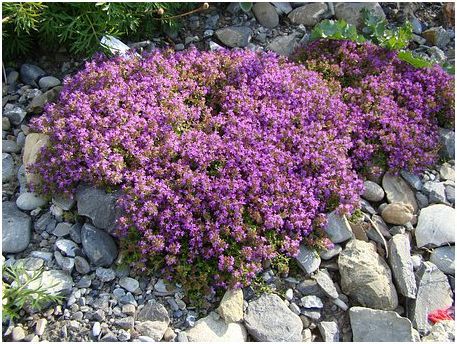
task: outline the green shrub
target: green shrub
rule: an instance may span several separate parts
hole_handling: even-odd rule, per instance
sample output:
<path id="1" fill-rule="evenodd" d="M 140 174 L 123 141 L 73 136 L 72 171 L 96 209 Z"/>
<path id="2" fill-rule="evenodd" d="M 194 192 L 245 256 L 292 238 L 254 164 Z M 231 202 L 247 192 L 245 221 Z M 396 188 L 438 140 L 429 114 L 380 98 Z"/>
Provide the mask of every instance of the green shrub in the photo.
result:
<path id="1" fill-rule="evenodd" d="M 420 57 L 416 56 L 410 51 L 405 50 L 409 44 L 412 37 L 412 27 L 411 23 L 407 21 L 399 28 L 389 28 L 387 21 L 375 15 L 371 12 L 365 9 L 363 12 L 363 22 L 364 26 L 362 32 L 358 32 L 355 26 L 343 20 L 325 20 L 316 25 L 310 35 L 310 40 L 312 41 L 323 38 L 341 40 L 348 40 L 359 43 L 370 41 L 375 44 L 389 50 L 399 50 L 398 54 L 398 58 L 412 65 L 417 68 L 431 67 L 433 63 Z M 452 68 L 446 68 L 447 71 L 453 74 Z"/>
<path id="2" fill-rule="evenodd" d="M 96 51 L 101 50 L 100 41 L 101 37 L 108 34 L 123 39 L 144 39 L 161 30 L 176 31 L 179 27 L 179 23 L 176 19 L 185 12 L 198 7 L 195 3 L 136 3 L 132 2 L 116 3 L 101 2 L 95 3 L 88 2 L 28 3 L 11 2 L 2 4 L 3 17 L 2 21 L 4 54 L 7 60 L 28 54 L 39 46 L 43 46 L 48 50 L 56 50 L 63 45 L 70 53 L 86 57 L 90 56 Z"/>
<path id="3" fill-rule="evenodd" d="M 62 300 L 62 296 L 48 293 L 47 290 L 40 285 L 35 288 L 33 282 L 38 281 L 42 276 L 43 270 L 31 271 L 26 271 L 24 267 L 20 264 L 16 264 L 10 267 L 2 266 L 2 316 L 3 320 L 8 319 L 13 320 L 19 317 L 19 312 L 27 305 L 33 309 L 40 309 L 51 302 L 59 302 Z"/>

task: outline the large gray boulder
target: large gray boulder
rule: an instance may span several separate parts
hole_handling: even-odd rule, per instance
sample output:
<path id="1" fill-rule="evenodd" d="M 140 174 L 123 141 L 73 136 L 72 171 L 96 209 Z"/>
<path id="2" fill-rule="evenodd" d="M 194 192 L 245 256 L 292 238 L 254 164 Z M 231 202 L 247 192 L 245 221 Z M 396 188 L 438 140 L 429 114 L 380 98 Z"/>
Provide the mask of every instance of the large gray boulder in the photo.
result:
<path id="1" fill-rule="evenodd" d="M 89 259 L 91 263 L 97 266 L 110 266 L 116 258 L 118 253 L 117 247 L 112 237 L 107 233 L 86 223 L 81 230 L 81 239 L 83 248 L 86 255 Z"/>
<path id="2" fill-rule="evenodd" d="M 37 87 L 37 83 L 38 79 L 46 74 L 41 68 L 35 65 L 29 64 L 23 64 L 20 69 L 20 76 L 22 81 L 26 84 Z"/>
<path id="3" fill-rule="evenodd" d="M 326 233 L 330 239 L 334 243 L 341 243 L 353 238 L 353 233 L 350 225 L 348 221 L 345 217 L 341 215 L 335 210 L 328 214 L 327 219 L 327 226 L 325 229 Z"/>
<path id="4" fill-rule="evenodd" d="M 247 332 L 243 325 L 238 323 L 227 323 L 215 312 L 211 312 L 208 316 L 198 320 L 192 328 L 186 331 L 187 338 L 191 342 L 231 342 L 235 343 L 244 342 L 247 340 Z"/>
<path id="5" fill-rule="evenodd" d="M 260 298 L 250 302 L 246 311 L 245 318 L 245 324 L 249 333 L 256 341 L 265 342 L 282 342 L 286 341 L 297 342 L 303 341 L 301 333 L 303 329 L 303 324 L 299 316 L 292 312 L 282 300 L 280 297 L 274 294 L 263 294 Z"/>
<path id="6" fill-rule="evenodd" d="M 352 307 L 349 311 L 349 313 L 354 342 L 414 342 L 413 328 L 409 319 L 399 316 L 396 312 L 390 311 L 377 310 L 361 307 Z"/>
<path id="7" fill-rule="evenodd" d="M 76 197 L 78 213 L 81 215 L 89 217 L 92 221 L 95 227 L 106 230 L 111 233 L 115 227 L 116 220 L 120 213 L 120 209 L 115 205 L 118 197 L 118 193 L 108 193 L 101 189 L 85 185 L 80 185 L 76 191 Z"/>
<path id="8" fill-rule="evenodd" d="M 298 25 L 313 26 L 317 24 L 321 19 L 325 18 L 328 13 L 328 8 L 326 2 L 316 2 L 312 3 L 309 3 L 294 9 L 294 10 L 287 15 L 291 23 Z"/>
<path id="9" fill-rule="evenodd" d="M 385 310 L 394 310 L 398 305 L 398 297 L 392 281 L 391 271 L 386 263 L 377 253 L 374 245 L 358 240 L 352 240 L 347 245 L 338 258 L 338 264 L 341 276 L 341 286 L 344 293 L 350 296 L 359 303 L 366 307 Z"/>
<path id="10" fill-rule="evenodd" d="M 264 27 L 271 29 L 275 27 L 279 24 L 279 17 L 277 12 L 274 6 L 267 2 L 258 2 L 253 5 L 252 11 L 258 22 Z"/>
<path id="11" fill-rule="evenodd" d="M 455 209 L 442 204 L 435 204 L 422 209 L 418 219 L 418 223 L 415 232 L 417 247 L 441 246 L 448 243 L 455 243 Z"/>
<path id="12" fill-rule="evenodd" d="M 337 19 L 344 19 L 348 23 L 356 26 L 361 28 L 363 24 L 362 15 L 362 9 L 366 9 L 373 12 L 376 15 L 382 19 L 385 19 L 385 14 L 380 5 L 376 2 L 353 3 L 349 2 L 338 2 L 334 7 L 335 11 L 335 15 Z"/>
<path id="13" fill-rule="evenodd" d="M 242 26 L 230 26 L 232 27 L 227 27 L 219 29 L 215 32 L 216 37 L 225 45 L 232 48 L 239 47 L 246 47 L 249 43 L 251 39 L 252 35 L 252 31 L 250 28 Z"/>
<path id="14" fill-rule="evenodd" d="M 17 253 L 26 249 L 30 242 L 31 236 L 31 228 L 32 222 L 30 216 L 20 211 L 14 202 L 2 202 L 2 253 Z"/>
<path id="15" fill-rule="evenodd" d="M 421 333 L 426 333 L 432 328 L 428 321 L 427 316 L 429 313 L 439 309 L 445 309 L 452 305 L 453 301 L 451 290 L 447 276 L 442 272 L 431 262 L 424 262 L 416 273 L 417 289 L 416 299 L 408 303 L 408 313 L 414 327 Z"/>
<path id="16" fill-rule="evenodd" d="M 413 262 L 410 253 L 410 244 L 408 235 L 404 234 L 397 234 L 388 242 L 389 256 L 389 261 L 396 284 L 397 284 L 399 293 L 411 299 L 415 299 L 417 290 L 413 267 Z"/>
<path id="17" fill-rule="evenodd" d="M 430 261 L 437 266 L 440 270 L 446 274 L 455 275 L 455 246 L 445 246 L 434 249 L 430 257 Z"/>
<path id="18" fill-rule="evenodd" d="M 418 205 L 413 191 L 406 181 L 400 176 L 396 176 L 389 173 L 385 173 L 384 177 L 383 175 L 382 185 L 387 197 L 388 203 L 403 203 L 411 206 L 414 214 L 418 209 Z"/>

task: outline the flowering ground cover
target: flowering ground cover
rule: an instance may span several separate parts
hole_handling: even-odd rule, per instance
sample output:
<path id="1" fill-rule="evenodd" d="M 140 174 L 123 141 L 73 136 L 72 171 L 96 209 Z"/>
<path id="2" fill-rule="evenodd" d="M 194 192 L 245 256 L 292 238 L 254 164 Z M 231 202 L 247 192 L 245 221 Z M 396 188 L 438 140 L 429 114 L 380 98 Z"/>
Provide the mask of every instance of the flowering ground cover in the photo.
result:
<path id="1" fill-rule="evenodd" d="M 269 53 L 260 54 L 248 51 L 200 52 L 194 49 L 183 52 L 159 51 L 140 57 L 106 59 L 101 56 L 86 64 L 85 70 L 66 80 L 58 102 L 47 106 L 45 113 L 34 121 L 34 130 L 48 134 L 51 142 L 33 168 L 42 178 L 42 184 L 34 186 L 43 193 L 71 192 L 81 181 L 122 190 L 119 204 L 125 212 L 118 222 L 118 237 L 132 238 L 138 263 L 146 267 L 156 264 L 168 275 L 182 281 L 191 276 L 202 285 L 212 280 L 214 286 L 239 286 L 248 284 L 261 268 L 263 261 L 281 255 L 294 256 L 303 240 L 310 246 L 325 243 L 326 214 L 335 209 L 348 213 L 355 209 L 363 184 L 359 172 L 372 163 L 395 169 L 419 169 L 435 161 L 438 148 L 437 136 L 438 125 L 451 124 L 453 119 L 453 87 L 451 78 L 438 68 L 417 70 L 396 59 L 395 54 L 367 44 L 360 46 L 350 42 L 319 41 L 295 56 L 298 64 Z"/>

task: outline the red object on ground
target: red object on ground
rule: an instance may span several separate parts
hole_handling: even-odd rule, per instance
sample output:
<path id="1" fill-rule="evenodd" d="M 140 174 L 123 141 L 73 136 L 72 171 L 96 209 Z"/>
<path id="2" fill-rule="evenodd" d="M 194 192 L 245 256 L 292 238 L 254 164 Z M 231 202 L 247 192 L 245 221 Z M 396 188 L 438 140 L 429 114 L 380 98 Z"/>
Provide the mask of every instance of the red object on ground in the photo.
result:
<path id="1" fill-rule="evenodd" d="M 454 307 L 450 307 L 446 309 L 439 309 L 432 312 L 428 314 L 428 320 L 432 322 L 434 324 L 440 321 L 445 320 L 454 320 Z"/>

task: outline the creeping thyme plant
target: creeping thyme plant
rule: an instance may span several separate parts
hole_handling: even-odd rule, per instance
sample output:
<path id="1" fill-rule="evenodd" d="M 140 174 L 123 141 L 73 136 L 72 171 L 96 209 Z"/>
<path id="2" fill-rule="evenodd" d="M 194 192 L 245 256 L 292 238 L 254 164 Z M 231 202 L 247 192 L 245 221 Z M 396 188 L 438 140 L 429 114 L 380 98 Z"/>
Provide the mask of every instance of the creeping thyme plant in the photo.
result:
<path id="1" fill-rule="evenodd" d="M 363 185 L 359 173 L 365 164 L 382 157 L 390 168 L 420 168 L 434 161 L 438 147 L 436 139 L 439 121 L 450 123 L 453 111 L 451 79 L 439 69 L 417 70 L 399 61 L 394 54 L 368 44 L 361 46 L 351 42 L 317 41 L 309 49 L 297 52 L 295 63 L 271 53 L 235 51 L 201 52 L 194 49 L 185 52 L 157 51 L 142 57 L 132 56 L 109 59 L 99 56 L 87 64 L 84 70 L 66 80 L 58 102 L 47 106 L 43 115 L 34 121 L 33 128 L 50 136 L 51 145 L 43 150 L 32 171 L 41 174 L 42 183 L 34 187 L 43 193 L 70 192 L 81 182 L 121 189 L 119 202 L 124 212 L 117 225 L 117 233 L 125 249 L 143 269 L 156 269 L 192 290 L 191 284 L 214 287 L 239 287 L 251 283 L 267 259 L 286 273 L 287 258 L 295 255 L 301 242 L 314 246 L 330 244 L 325 237 L 326 214 L 336 209 L 343 213 L 353 212 Z"/>

